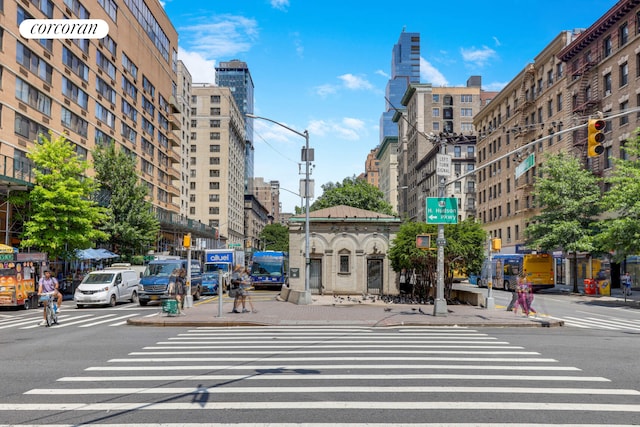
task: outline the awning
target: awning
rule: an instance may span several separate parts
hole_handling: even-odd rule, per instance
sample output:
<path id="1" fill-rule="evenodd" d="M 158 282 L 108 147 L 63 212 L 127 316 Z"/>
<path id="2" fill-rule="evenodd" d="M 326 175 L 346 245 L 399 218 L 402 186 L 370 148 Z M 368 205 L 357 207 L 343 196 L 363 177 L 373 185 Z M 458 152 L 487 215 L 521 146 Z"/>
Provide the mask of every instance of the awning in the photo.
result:
<path id="1" fill-rule="evenodd" d="M 17 249 L 10 246 L 4 244 L 0 244 L 0 253 L 3 254 L 12 254 L 17 252 Z"/>
<path id="2" fill-rule="evenodd" d="M 97 249 L 90 248 L 82 250 L 76 250 L 76 257 L 81 260 L 98 260 L 116 258 L 120 256 L 106 249 L 102 248 Z"/>

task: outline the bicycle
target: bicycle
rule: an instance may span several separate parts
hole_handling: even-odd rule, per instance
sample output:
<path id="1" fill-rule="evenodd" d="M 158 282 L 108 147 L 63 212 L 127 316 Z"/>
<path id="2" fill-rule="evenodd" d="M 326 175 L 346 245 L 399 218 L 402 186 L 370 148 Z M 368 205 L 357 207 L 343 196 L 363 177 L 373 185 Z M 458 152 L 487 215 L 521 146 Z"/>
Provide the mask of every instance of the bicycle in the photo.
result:
<path id="1" fill-rule="evenodd" d="M 58 324 L 58 309 L 56 300 L 53 295 L 49 294 L 39 296 L 39 301 L 43 303 L 45 314 L 46 326 L 48 327 L 54 324 Z"/>

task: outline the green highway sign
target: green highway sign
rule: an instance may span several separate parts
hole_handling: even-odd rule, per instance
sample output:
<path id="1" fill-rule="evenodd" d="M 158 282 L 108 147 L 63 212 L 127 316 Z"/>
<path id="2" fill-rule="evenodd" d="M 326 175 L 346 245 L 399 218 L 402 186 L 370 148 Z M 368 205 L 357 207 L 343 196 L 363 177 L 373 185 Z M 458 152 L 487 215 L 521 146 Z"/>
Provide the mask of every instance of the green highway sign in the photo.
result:
<path id="1" fill-rule="evenodd" d="M 458 220 L 458 198 L 446 198 L 428 197 L 426 200 L 426 224 L 457 224 Z"/>
<path id="2" fill-rule="evenodd" d="M 242 246 L 240 243 L 229 243 L 228 246 L 229 248 L 233 248 L 238 247 L 238 248 Z"/>

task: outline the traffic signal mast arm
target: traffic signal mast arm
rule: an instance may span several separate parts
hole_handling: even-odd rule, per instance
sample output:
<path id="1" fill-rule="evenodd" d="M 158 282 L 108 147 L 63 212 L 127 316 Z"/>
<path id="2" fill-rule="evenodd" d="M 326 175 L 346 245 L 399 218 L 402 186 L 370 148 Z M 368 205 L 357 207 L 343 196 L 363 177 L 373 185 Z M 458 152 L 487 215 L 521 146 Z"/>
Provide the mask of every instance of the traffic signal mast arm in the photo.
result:
<path id="1" fill-rule="evenodd" d="M 538 139 L 528 143 L 501 156 L 496 158 L 485 164 L 483 164 L 481 168 L 477 168 L 472 171 L 462 174 L 454 179 L 448 180 L 445 185 L 448 185 L 461 179 L 474 174 L 481 169 L 490 166 L 495 163 L 514 154 L 538 143 L 558 135 L 574 131 L 589 125 L 589 122 L 583 124 L 559 131 L 547 136 Z M 609 120 L 624 116 L 636 112 L 640 112 L 640 107 L 636 107 L 624 111 L 624 112 L 609 116 L 607 119 Z M 603 118 L 598 120 L 604 120 Z"/>

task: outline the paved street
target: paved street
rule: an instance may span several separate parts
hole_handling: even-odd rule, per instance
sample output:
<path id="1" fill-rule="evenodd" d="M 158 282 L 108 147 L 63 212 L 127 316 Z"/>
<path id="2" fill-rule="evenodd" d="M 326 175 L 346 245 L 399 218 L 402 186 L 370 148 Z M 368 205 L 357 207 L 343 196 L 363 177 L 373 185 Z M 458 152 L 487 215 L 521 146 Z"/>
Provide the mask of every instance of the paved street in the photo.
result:
<path id="1" fill-rule="evenodd" d="M 130 424 L 201 425 L 238 423 L 247 426 L 270 425 L 303 425 L 320 426 L 370 423 L 374 425 L 465 425 L 492 426 L 513 422 L 530 425 L 634 425 L 640 411 L 640 392 L 637 387 L 621 386 L 600 373 L 581 369 L 582 362 L 565 353 L 562 360 L 545 353 L 542 340 L 530 346 L 500 338 L 510 330 L 482 330 L 461 327 L 395 328 L 289 326 L 278 327 L 163 329 L 166 337 L 147 343 L 133 342 L 126 345 L 130 350 L 116 356 L 112 352 L 87 364 L 80 362 L 74 372 L 50 378 L 17 393 L 4 396 L 0 405 L 0 416 L 6 423 L 74 425 L 82 423 Z M 544 335 L 567 329 L 520 328 L 518 341 L 526 341 L 527 334 Z"/>

